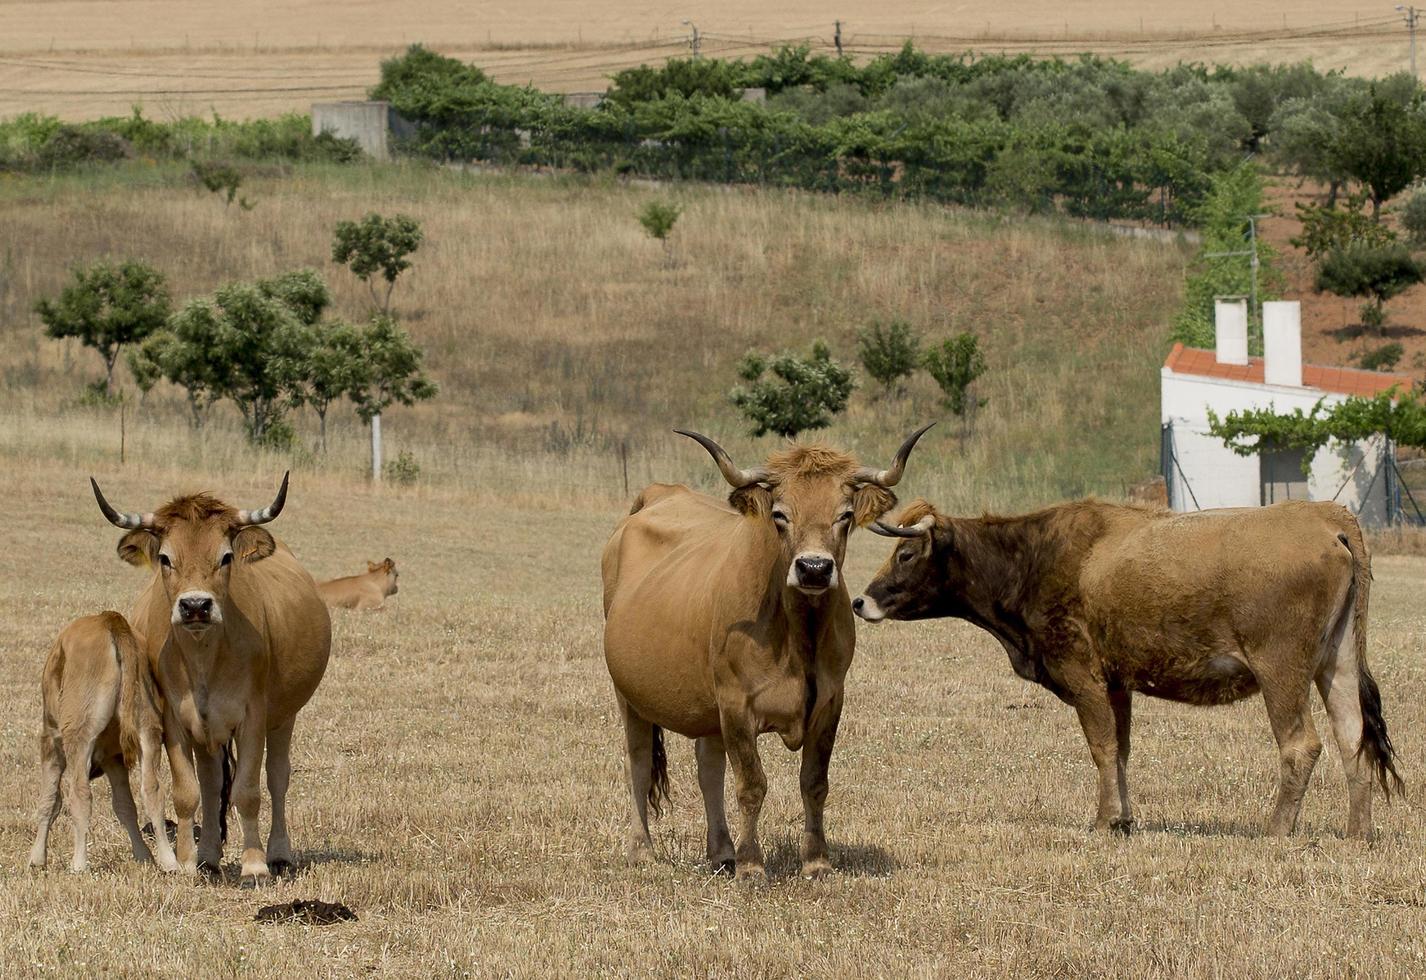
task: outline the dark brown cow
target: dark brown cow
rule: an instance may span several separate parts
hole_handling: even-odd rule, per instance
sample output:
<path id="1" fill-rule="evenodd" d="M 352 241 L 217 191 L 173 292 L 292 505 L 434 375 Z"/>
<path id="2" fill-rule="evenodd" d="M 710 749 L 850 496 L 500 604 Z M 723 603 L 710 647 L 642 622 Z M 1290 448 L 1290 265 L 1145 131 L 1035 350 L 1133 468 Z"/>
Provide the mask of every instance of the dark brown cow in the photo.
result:
<path id="1" fill-rule="evenodd" d="M 1047 688 L 1076 709 L 1100 776 L 1096 828 L 1128 830 L 1131 824 L 1126 772 L 1130 743 L 1130 706 L 1133 692 L 1199 705 L 1225 704 L 1261 692 L 1280 751 L 1280 786 L 1267 830 L 1285 835 L 1294 829 L 1310 775 L 1321 749 L 1308 698 L 1314 681 L 1326 705 L 1350 790 L 1348 834 L 1370 837 L 1373 775 L 1387 794 L 1401 789 L 1377 688 L 1365 659 L 1370 560 L 1359 526 L 1348 510 L 1331 503 L 1289 502 L 1265 508 L 1220 510 L 1180 515 L 1157 509 L 1081 500 L 1015 518 L 950 519 L 922 501 L 908 507 L 898 527 L 878 525 L 878 532 L 903 538 L 853 608 L 866 621 L 955 617 L 989 631 L 1004 646 L 1016 673 Z"/>
<path id="2" fill-rule="evenodd" d="M 760 733 L 776 731 L 790 750 L 802 750 L 801 785 L 805 813 L 802 872 L 816 877 L 830 870 L 823 825 L 828 769 L 843 703 L 843 681 L 854 653 L 855 627 L 841 566 L 850 530 L 880 516 L 896 503 L 892 491 L 923 428 L 906 440 L 887 471 L 861 467 L 851 456 L 819 446 L 797 446 L 772 456 L 763 467 L 741 471 L 712 439 L 689 432 L 713 457 L 733 491 L 727 503 L 680 486 L 648 486 L 607 543 L 602 560 L 606 622 L 604 648 L 625 728 L 631 801 L 629 857 L 638 863 L 652 857 L 647 814 L 667 788 L 662 729 L 694 738 L 708 825 L 707 857 L 717 871 L 735 867 L 738 879 L 766 877 L 756 829 L 766 785 L 756 743 Z M 723 803 L 725 760 L 732 765 L 741 824 L 735 853 Z"/>

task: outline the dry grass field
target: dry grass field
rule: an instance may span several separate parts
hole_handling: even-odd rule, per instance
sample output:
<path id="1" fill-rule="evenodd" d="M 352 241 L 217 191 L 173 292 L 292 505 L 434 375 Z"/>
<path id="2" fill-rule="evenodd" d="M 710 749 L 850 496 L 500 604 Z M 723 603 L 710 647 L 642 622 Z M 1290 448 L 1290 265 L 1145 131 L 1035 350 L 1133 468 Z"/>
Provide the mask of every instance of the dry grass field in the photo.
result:
<path id="1" fill-rule="evenodd" d="M 1426 670 L 1421 663 L 1426 558 L 1378 558 L 1371 654 L 1412 797 L 1377 811 L 1377 842 L 1345 842 L 1345 792 L 1333 750 L 1324 751 L 1296 837 L 1268 840 L 1258 832 L 1278 762 L 1260 702 L 1211 711 L 1140 701 L 1131 782 L 1141 830 L 1129 840 L 1089 834 L 1094 772 L 1073 714 L 1047 693 L 1015 678 L 992 639 L 958 623 L 862 628 L 827 809 L 836 876 L 815 883 L 798 878 L 796 758 L 764 739 L 770 790 L 762 821 L 771 885 L 755 891 L 706 875 L 691 745 L 670 741 L 675 804 L 655 829 L 656 866 L 625 868 L 622 738 L 600 649 L 598 549 L 628 504 L 614 447 L 628 440 L 632 488 L 654 479 L 719 485 L 706 454 L 666 429 L 694 423 L 750 461 L 777 443 L 745 438 L 722 397 L 741 351 L 827 337 L 842 358 L 869 317 L 902 314 L 932 333 L 977 329 L 992 359 L 973 436 L 947 423 L 924 439 L 901 488 L 958 509 L 1016 509 L 1088 491 L 1113 494 L 1155 465 L 1157 371 L 1187 252 L 1065 224 L 795 194 L 451 173 L 423 168 L 301 169 L 252 175 L 253 212 L 228 211 L 172 170 L 139 164 L 91 177 L 0 180 L 10 245 L 0 247 L 0 499 L 6 500 L 0 571 L 0 976 L 718 976 L 1418 976 L 1426 972 L 1426 831 L 1417 782 L 1426 766 Z M 286 466 L 295 466 L 290 505 L 273 528 L 319 577 L 350 573 L 389 553 L 402 567 L 402 590 L 383 614 L 337 614 L 329 674 L 298 722 L 289 808 L 299 874 L 257 892 L 172 878 L 133 865 L 100 786 L 89 875 L 67 873 L 68 821 L 61 817 L 45 874 L 23 869 L 33 829 L 39 670 L 54 632 L 78 614 L 130 605 L 144 577 L 121 562 L 85 483 L 93 472 L 119 507 L 148 507 L 177 492 L 209 488 L 235 501 L 267 500 Z M 121 465 L 116 414 L 75 403 L 98 358 L 40 338 L 29 304 L 60 286 L 66 265 L 102 254 L 141 256 L 165 269 L 182 299 L 225 281 L 310 264 L 326 272 L 341 312 L 355 316 L 361 295 L 326 258 L 331 223 L 373 208 L 417 215 L 429 235 L 396 304 L 444 388 L 436 402 L 388 416 L 390 449 L 414 451 L 423 471 L 414 487 L 373 490 L 362 480 L 362 429 L 342 418 L 327 460 L 248 451 L 228 414 L 192 434 L 170 392 L 130 409 Z M 858 395 L 827 439 L 876 460 L 938 407 L 923 378 L 899 401 Z M 252 923 L 258 906 L 300 898 L 346 902 L 361 920 L 326 928 Z M 684 203 L 672 269 L 632 217 L 656 193 Z M 850 546 L 849 582 L 865 584 L 887 544 L 859 533 Z"/>
<path id="2" fill-rule="evenodd" d="M 143 577 L 113 557 L 118 534 L 98 516 L 83 477 L 97 468 L 120 506 L 147 506 L 170 492 L 208 486 L 236 500 L 266 499 L 275 478 L 270 461 L 239 455 L 224 466 L 192 469 L 18 456 L 7 446 L 0 469 L 8 523 L 0 556 L 0 765 L 0 976 L 603 976 L 1136 977 L 1420 976 L 1426 969 L 1426 868 L 1418 781 L 1426 765 L 1426 672 L 1421 661 L 1426 560 L 1378 558 L 1371 653 L 1413 798 L 1378 810 L 1379 841 L 1370 846 L 1342 840 L 1346 798 L 1334 752 L 1324 751 L 1296 837 L 1263 839 L 1258 825 L 1276 781 L 1276 755 L 1260 702 L 1203 710 L 1140 700 L 1131 780 L 1141 828 L 1130 840 L 1089 834 L 1094 774 L 1072 713 L 1045 692 L 1016 679 L 995 642 L 963 624 L 893 625 L 861 629 L 827 810 L 836 876 L 816 883 L 796 876 L 800 813 L 794 758 L 772 737 L 762 743 L 771 786 L 763 821 L 772 884 L 760 891 L 708 876 L 700 865 L 703 828 L 689 742 L 670 742 L 675 804 L 654 830 L 658 864 L 638 871 L 624 867 L 621 734 L 601 656 L 597 550 L 623 508 L 617 498 L 535 505 L 516 489 L 505 499 L 438 489 L 378 494 L 335 477 L 299 474 L 276 530 L 318 575 L 339 574 L 387 552 L 403 564 L 402 592 L 385 613 L 336 615 L 334 655 L 324 684 L 299 720 L 290 810 L 299 874 L 259 893 L 171 878 L 134 866 L 100 787 L 88 875 L 67 872 L 67 820 L 58 822 L 48 873 L 22 869 L 32 830 L 39 664 L 56 629 L 78 612 L 129 605 Z M 259 905 L 297 898 L 347 902 L 361 920 L 326 928 L 251 923 Z M 851 542 L 850 582 L 864 584 L 886 544 L 860 533 Z M 694 445 L 661 461 L 662 478 L 700 478 L 711 465 Z M 904 489 L 919 492 L 923 469 L 914 458 Z M 945 450 L 929 439 L 920 463 Z"/>
<path id="3" fill-rule="evenodd" d="M 126 113 L 135 101 L 157 116 L 218 112 L 231 117 L 306 111 L 312 101 L 359 97 L 375 80 L 379 60 L 418 40 L 487 68 L 498 80 L 560 91 L 602 90 L 613 71 L 686 53 L 690 18 L 703 33 L 703 53 L 731 57 L 755 55 L 780 42 L 805 42 L 830 51 L 835 19 L 842 19 L 846 50 L 860 58 L 897 47 L 909 36 L 932 51 L 1026 51 L 1047 56 L 1092 51 L 1159 68 L 1187 60 L 1236 63 L 1301 61 L 1364 75 L 1384 74 L 1406 68 L 1407 34 L 1389 4 L 1362 0 L 1247 0 L 1234 4 L 1200 0 L 1172 5 L 1089 0 L 1046 0 L 996 5 L 909 0 L 832 6 L 812 0 L 793 0 L 773 6 L 742 0 L 701 7 L 665 2 L 543 0 L 536 3 L 476 6 L 451 0 L 401 6 L 364 0 L 309 0 L 281 5 L 261 0 L 235 0 L 220 7 L 169 0 L 0 0 L 0 117 L 37 109 L 79 119 Z"/>
<path id="4" fill-rule="evenodd" d="M 365 288 L 329 259 L 332 226 L 370 210 L 410 213 L 422 222 L 427 238 L 393 300 L 444 392 L 433 402 L 387 416 L 388 452 L 411 451 L 430 481 L 471 490 L 570 499 L 623 487 L 618 446 L 628 443 L 631 486 L 660 476 L 655 463 L 684 446 L 671 427 L 698 424 L 738 452 L 766 454 L 775 439 L 750 440 L 726 399 L 742 354 L 828 340 L 839 359 L 855 362 L 855 333 L 874 318 L 904 317 L 933 339 L 970 329 L 982 337 L 991 369 L 977 387 L 987 401 L 968 440 L 949 422 L 926 488 L 949 505 L 1010 507 L 1091 492 L 1118 494 L 1158 465 L 1157 381 L 1168 320 L 1178 300 L 1186 251 L 1058 222 L 1005 222 L 996 216 L 824 196 L 691 185 L 671 188 L 557 178 L 461 174 L 423 166 L 317 169 L 254 176 L 243 190 L 257 205 L 247 213 L 194 190 L 183 171 L 137 165 L 92 177 L 0 179 L 0 203 L 11 237 L 0 249 L 0 374 L 7 391 L 5 439 L 42 455 L 74 455 L 119 447 L 119 415 L 73 405 L 100 362 L 93 352 L 44 339 L 31 306 L 61 289 L 71 265 L 103 256 L 144 258 L 166 273 L 180 302 L 225 282 L 313 266 L 333 285 L 336 314 L 359 317 L 367 305 Z M 130 450 L 183 465 L 211 466 L 235 439 L 236 413 L 224 406 L 212 422 L 225 437 L 189 440 L 178 394 L 160 390 L 128 414 Z M 871 452 L 891 453 L 907 431 L 943 413 L 934 384 L 920 375 L 903 398 L 879 399 L 872 388 L 860 389 L 828 438 Z M 360 474 L 365 431 L 347 407 L 333 413 L 331 457 L 309 465 Z M 639 207 L 654 197 L 670 197 L 687 207 L 673 233 L 674 267 L 634 220 Z M 316 437 L 308 412 L 298 417 L 306 446 Z"/>

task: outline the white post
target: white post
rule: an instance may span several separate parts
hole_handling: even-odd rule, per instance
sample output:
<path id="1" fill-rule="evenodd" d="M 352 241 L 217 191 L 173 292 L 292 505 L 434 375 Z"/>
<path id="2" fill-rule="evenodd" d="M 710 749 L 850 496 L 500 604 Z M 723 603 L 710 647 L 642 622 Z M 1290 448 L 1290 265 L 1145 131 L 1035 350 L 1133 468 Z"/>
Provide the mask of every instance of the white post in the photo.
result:
<path id="1" fill-rule="evenodd" d="M 1215 360 L 1221 364 L 1244 365 L 1249 364 L 1248 343 L 1248 307 L 1242 297 L 1215 298 Z"/>
<path id="2" fill-rule="evenodd" d="M 370 424 L 371 432 L 371 450 L 372 476 L 373 482 L 380 482 L 382 478 L 382 453 L 381 430 L 381 418 L 380 413 L 372 416 Z"/>

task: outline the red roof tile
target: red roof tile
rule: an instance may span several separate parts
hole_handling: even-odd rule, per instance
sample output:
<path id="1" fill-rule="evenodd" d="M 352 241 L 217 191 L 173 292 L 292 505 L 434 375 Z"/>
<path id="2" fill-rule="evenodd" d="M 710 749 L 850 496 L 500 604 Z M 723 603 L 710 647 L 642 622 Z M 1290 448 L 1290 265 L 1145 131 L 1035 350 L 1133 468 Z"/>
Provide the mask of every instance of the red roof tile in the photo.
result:
<path id="1" fill-rule="evenodd" d="M 1302 370 L 1304 387 L 1340 394 L 1370 396 L 1398 387 L 1404 393 L 1411 389 L 1413 381 L 1409 375 L 1370 371 L 1348 368 L 1304 364 Z M 1164 365 L 1176 374 L 1193 375 L 1265 384 L 1265 368 L 1263 358 L 1250 358 L 1247 365 L 1218 364 L 1214 351 L 1184 347 L 1176 342 Z"/>

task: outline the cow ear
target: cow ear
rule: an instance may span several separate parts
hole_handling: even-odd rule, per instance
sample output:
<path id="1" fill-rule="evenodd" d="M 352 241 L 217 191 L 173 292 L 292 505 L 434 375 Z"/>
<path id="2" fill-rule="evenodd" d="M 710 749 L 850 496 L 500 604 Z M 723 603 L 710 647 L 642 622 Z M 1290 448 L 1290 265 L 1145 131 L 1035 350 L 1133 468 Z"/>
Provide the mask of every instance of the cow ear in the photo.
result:
<path id="1" fill-rule="evenodd" d="M 374 572 L 383 567 L 381 563 L 374 562 L 367 560 L 368 572 Z"/>
<path id="2" fill-rule="evenodd" d="M 242 529 L 233 537 L 232 548 L 239 561 L 254 562 L 270 556 L 275 550 L 275 541 L 267 529 L 257 526 L 250 526 Z"/>
<path id="3" fill-rule="evenodd" d="M 120 560 L 137 567 L 149 567 L 156 561 L 159 545 L 159 538 L 151 531 L 143 528 L 130 531 L 121 537 L 116 550 Z"/>
<path id="4" fill-rule="evenodd" d="M 860 485 L 853 493 L 854 518 L 856 526 L 864 527 L 882 516 L 897 504 L 897 497 L 890 489 L 869 483 Z"/>
<path id="5" fill-rule="evenodd" d="M 735 489 L 729 495 L 728 502 L 735 509 L 746 516 L 753 517 L 766 517 L 771 514 L 772 502 L 771 491 L 761 483 L 754 483 L 747 486 Z"/>

